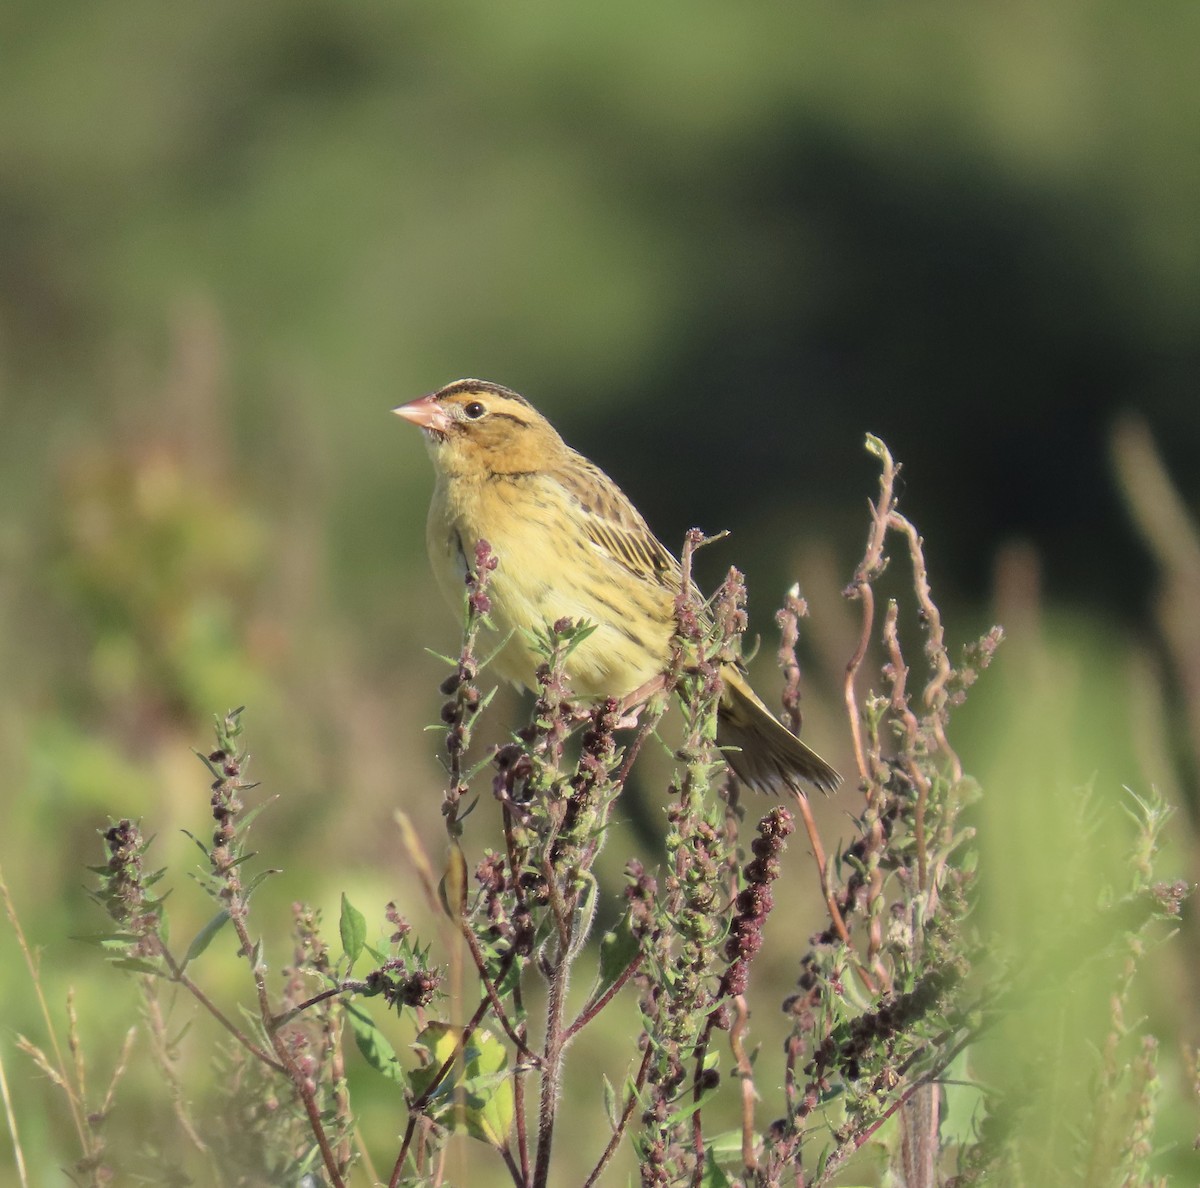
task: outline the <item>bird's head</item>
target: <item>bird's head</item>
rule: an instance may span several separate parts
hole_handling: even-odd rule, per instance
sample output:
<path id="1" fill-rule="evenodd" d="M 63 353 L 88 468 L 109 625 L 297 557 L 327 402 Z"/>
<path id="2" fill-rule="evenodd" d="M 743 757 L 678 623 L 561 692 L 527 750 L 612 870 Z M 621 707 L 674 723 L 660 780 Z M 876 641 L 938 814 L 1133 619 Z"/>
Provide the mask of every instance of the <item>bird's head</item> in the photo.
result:
<path id="1" fill-rule="evenodd" d="M 521 395 L 497 384 L 475 379 L 463 379 L 393 410 L 398 415 L 421 428 L 436 466 L 447 474 L 463 476 L 526 473 L 544 469 L 564 447 L 560 437 L 546 419 Z"/>

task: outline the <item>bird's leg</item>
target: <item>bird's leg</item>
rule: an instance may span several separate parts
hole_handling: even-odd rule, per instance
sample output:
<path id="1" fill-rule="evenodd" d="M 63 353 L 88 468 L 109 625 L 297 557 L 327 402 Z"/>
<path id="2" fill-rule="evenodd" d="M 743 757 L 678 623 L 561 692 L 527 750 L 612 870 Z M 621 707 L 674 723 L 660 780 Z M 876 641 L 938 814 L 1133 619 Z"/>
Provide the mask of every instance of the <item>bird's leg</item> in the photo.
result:
<path id="1" fill-rule="evenodd" d="M 640 713 L 648 699 L 663 688 L 666 678 L 665 674 L 658 674 L 619 700 L 618 705 L 620 716 L 616 726 L 620 729 L 629 729 L 637 726 Z"/>

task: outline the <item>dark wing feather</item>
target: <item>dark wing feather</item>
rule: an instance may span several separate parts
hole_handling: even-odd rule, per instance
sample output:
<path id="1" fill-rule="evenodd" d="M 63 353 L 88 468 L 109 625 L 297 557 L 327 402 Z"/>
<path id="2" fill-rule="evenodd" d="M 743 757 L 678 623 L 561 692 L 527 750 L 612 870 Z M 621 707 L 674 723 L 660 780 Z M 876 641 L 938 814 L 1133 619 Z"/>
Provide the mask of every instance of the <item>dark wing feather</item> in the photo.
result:
<path id="1" fill-rule="evenodd" d="M 637 578 L 677 590 L 680 583 L 680 568 L 678 562 L 653 534 L 638 511 L 614 482 L 597 467 L 574 452 L 554 476 L 576 503 L 581 513 L 580 521 L 590 541 Z"/>

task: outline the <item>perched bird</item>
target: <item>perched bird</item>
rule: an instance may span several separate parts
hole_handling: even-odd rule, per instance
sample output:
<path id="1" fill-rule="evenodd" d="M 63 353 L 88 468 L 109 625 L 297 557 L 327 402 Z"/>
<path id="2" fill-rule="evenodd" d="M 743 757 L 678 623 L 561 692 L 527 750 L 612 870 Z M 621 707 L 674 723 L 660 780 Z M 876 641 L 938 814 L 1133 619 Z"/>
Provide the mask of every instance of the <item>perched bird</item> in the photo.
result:
<path id="1" fill-rule="evenodd" d="M 624 493 L 599 468 L 568 446 L 548 421 L 523 396 L 494 383 L 465 378 L 393 411 L 422 429 L 437 475 L 427 526 L 427 544 L 435 578 L 452 607 L 459 608 L 478 539 L 486 539 L 500 563 L 489 584 L 493 622 L 510 638 L 493 662 L 495 670 L 515 684 L 534 689 L 536 669 L 543 659 L 528 637 L 562 618 L 593 623 L 596 629 L 566 658 L 566 674 L 574 692 L 583 698 L 629 698 L 662 677 L 670 661 L 681 569 Z M 741 667 L 728 662 L 721 667 L 723 690 L 718 708 L 717 742 L 736 775 L 756 791 L 803 794 L 802 779 L 829 793 L 841 782 L 838 773 L 779 722 L 752 690 Z"/>

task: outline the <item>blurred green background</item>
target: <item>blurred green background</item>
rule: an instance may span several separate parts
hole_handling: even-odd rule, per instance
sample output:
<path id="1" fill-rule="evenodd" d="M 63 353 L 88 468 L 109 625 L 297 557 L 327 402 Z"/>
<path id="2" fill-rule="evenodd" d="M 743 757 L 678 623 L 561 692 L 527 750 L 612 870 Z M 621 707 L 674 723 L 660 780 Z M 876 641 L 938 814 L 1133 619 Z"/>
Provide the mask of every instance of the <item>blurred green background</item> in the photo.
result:
<path id="1" fill-rule="evenodd" d="M 1200 549 L 1185 513 L 1200 504 L 1200 226 L 1199 7 L 1191 3 L 836 6 L 406 4 L 301 0 L 182 5 L 9 0 L 0 17 L 0 732 L 6 811 L 0 858 L 56 1014 L 74 985 L 85 1043 L 100 1081 L 137 1009 L 124 981 L 69 936 L 101 927 L 82 889 L 107 814 L 140 816 L 175 873 L 178 936 L 205 919 L 179 828 L 206 829 L 206 780 L 189 748 L 207 745 L 211 714 L 245 702 L 257 777 L 281 802 L 256 826 L 265 861 L 286 869 L 255 901 L 283 959 L 288 903 L 300 896 L 332 912 L 343 889 L 370 915 L 392 897 L 418 922 L 428 921 L 390 818 L 401 804 L 439 856 L 434 720 L 440 671 L 424 648 L 454 649 L 454 621 L 437 600 L 423 557 L 423 520 L 432 478 L 418 437 L 389 416 L 390 407 L 466 374 L 517 387 L 624 486 L 669 545 L 693 525 L 734 534 L 704 557 L 709 582 L 733 562 L 749 574 L 752 631 L 774 652 L 773 609 L 797 579 L 815 611 L 806 633 L 808 736 L 845 771 L 851 764 L 838 687 L 857 621 L 839 597 L 861 550 L 876 473 L 861 444 L 874 431 L 906 465 L 902 506 L 926 535 L 932 578 L 956 646 L 998 619 L 1011 635 L 954 736 L 989 795 L 980 840 L 1010 939 L 1048 902 L 1044 872 L 1080 846 L 1061 810 L 1084 784 L 1117 820 L 1122 787 L 1158 789 L 1180 807 L 1164 874 L 1192 878 L 1200 735 Z M 0 930 L 1 1049 L 27 1156 L 43 1185 L 75 1157 L 57 1093 L 12 1046 L 16 1031 L 40 1042 L 36 1005 L 12 935 Z M 1181 1043 L 1197 1038 L 1195 932 L 1188 920 L 1145 1005 L 1162 1037 L 1170 1171 L 1197 1180 Z M 788 989 L 819 906 L 801 853 L 792 857 L 813 914 L 760 969 L 762 1026 Z M 657 771 L 651 762 L 623 844 L 655 861 Z M 137 1129 L 140 1074 L 130 1074 L 132 1104 L 111 1119 L 115 1148 Z M 386 1156 L 392 1105 L 362 1090 Z M 212 977 L 232 993 L 241 972 L 214 950 Z M 830 837 L 846 830 L 843 804 L 823 806 Z M 614 894 L 625 854 L 609 854 Z M 0 1184 L 13 1173 L 0 1136 Z M 488 1183 L 486 1152 L 469 1182 Z"/>

